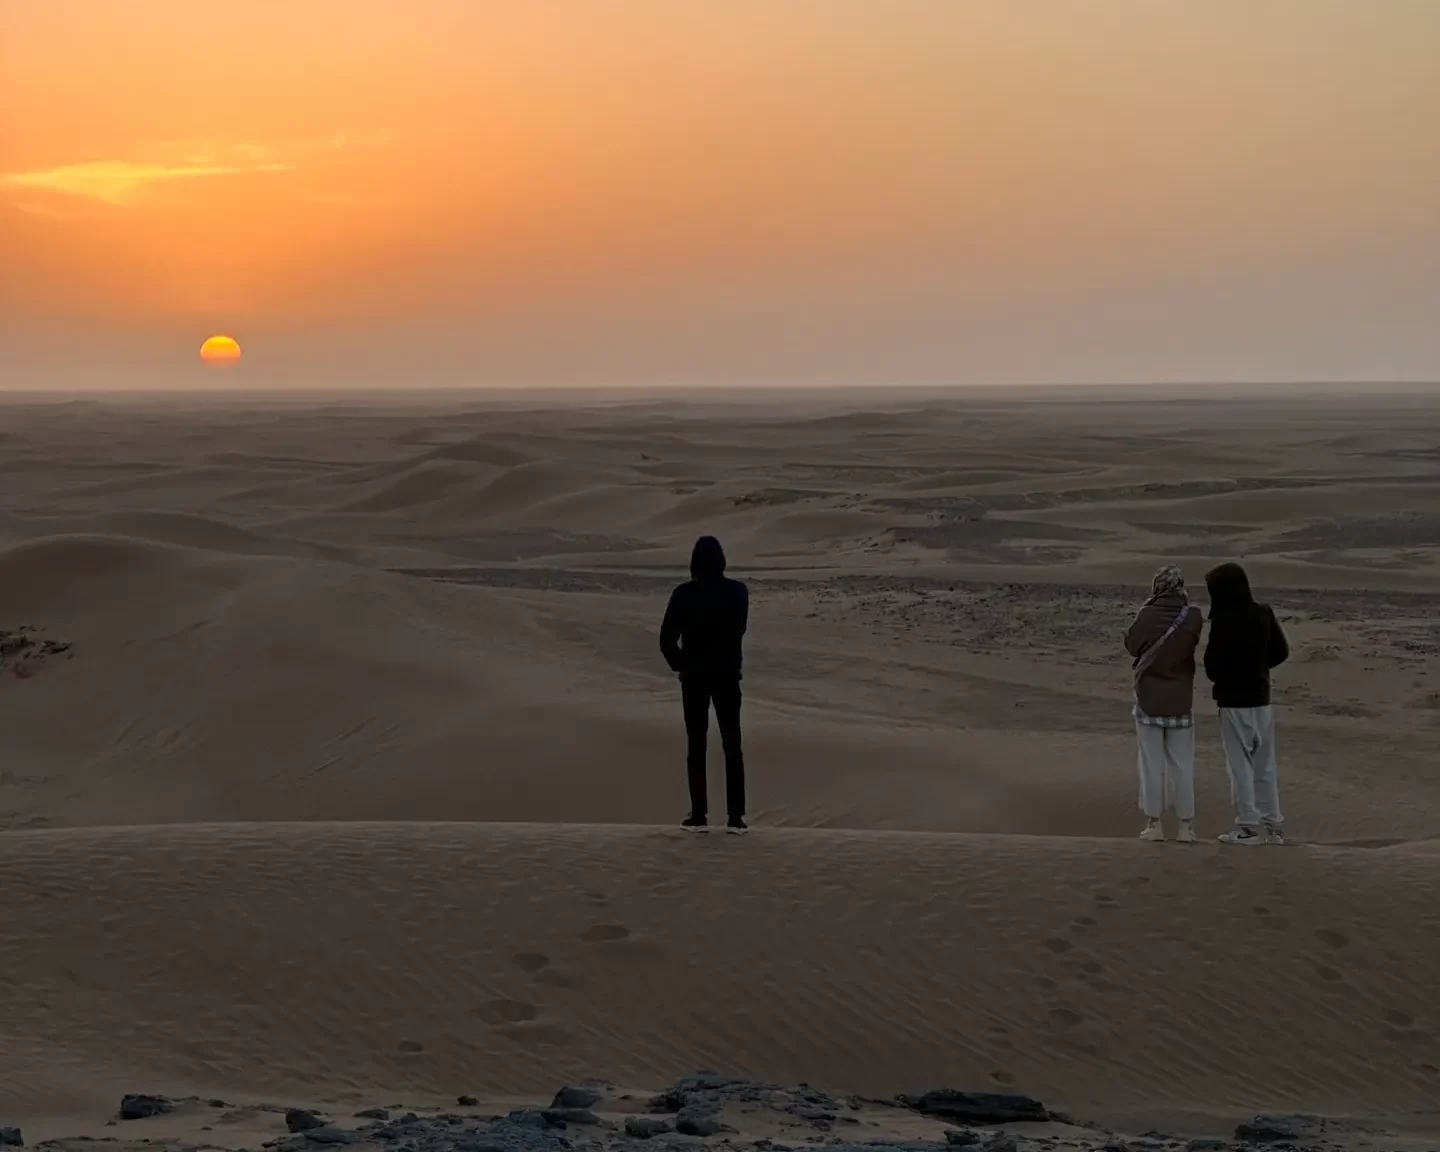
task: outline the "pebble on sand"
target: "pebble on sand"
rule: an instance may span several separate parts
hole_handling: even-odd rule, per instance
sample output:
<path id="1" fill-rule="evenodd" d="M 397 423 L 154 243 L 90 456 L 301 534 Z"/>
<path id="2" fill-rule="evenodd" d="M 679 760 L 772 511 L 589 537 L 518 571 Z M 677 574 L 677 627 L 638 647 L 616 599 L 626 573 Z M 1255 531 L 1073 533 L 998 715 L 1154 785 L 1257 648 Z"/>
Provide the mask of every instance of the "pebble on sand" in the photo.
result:
<path id="1" fill-rule="evenodd" d="M 120 1120 L 135 1120 L 148 1118 L 171 1112 L 175 1107 L 174 1102 L 164 1096 L 148 1094 L 127 1094 L 122 1098 L 119 1114 Z"/>
<path id="2" fill-rule="evenodd" d="M 286 1126 L 290 1133 L 300 1133 L 322 1128 L 327 1125 L 327 1121 L 312 1111 L 303 1109 L 289 1109 L 285 1115 Z"/>
<path id="3" fill-rule="evenodd" d="M 557 1091 L 552 1101 L 552 1108 L 589 1109 L 602 1100 L 604 1095 L 599 1089 L 588 1085 L 567 1085 Z"/>
<path id="4" fill-rule="evenodd" d="M 639 1116 L 630 1116 L 625 1119 L 625 1131 L 628 1136 L 638 1139 L 649 1139 L 666 1134 L 673 1130 L 673 1125 L 667 1120 L 655 1117 Z"/>

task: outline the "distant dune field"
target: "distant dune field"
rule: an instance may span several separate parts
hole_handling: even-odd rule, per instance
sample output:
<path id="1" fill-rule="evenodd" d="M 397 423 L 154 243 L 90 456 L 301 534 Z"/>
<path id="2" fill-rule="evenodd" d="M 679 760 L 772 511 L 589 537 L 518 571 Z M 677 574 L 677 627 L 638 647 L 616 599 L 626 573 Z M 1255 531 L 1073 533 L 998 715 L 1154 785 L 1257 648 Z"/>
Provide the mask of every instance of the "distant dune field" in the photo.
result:
<path id="1" fill-rule="evenodd" d="M 1031 1093 L 1084 1119 L 1211 1129 L 1263 1109 L 1338 1113 L 1401 1127 L 1428 1123 L 1440 1085 L 1440 676 L 1437 415 L 1421 402 L 1243 401 L 920 401 L 875 411 L 773 404 L 411 407 L 8 406 L 0 445 L 0 1125 L 23 1121 L 33 1139 L 103 1128 L 123 1091 L 355 1109 L 394 1099 L 435 1108 L 466 1092 L 519 1101 L 588 1076 L 652 1088 L 698 1067 L 874 1097 L 939 1085 Z M 1180 563 L 1201 608 L 1206 568 L 1239 557 L 1290 633 L 1296 655 L 1275 676 L 1283 794 L 1296 846 L 1252 851 L 1219 848 L 1230 804 L 1212 710 L 1198 688 L 1200 846 L 1140 845 L 1127 665 L 1118 642 L 1158 562 Z M 687 838 L 674 828 L 686 807 L 678 694 L 654 641 L 665 599 L 700 531 L 719 534 L 753 597 L 745 686 L 754 836 Z M 236 1148 L 274 1135 L 265 1125 L 201 1137 L 203 1110 L 156 1137 Z"/>

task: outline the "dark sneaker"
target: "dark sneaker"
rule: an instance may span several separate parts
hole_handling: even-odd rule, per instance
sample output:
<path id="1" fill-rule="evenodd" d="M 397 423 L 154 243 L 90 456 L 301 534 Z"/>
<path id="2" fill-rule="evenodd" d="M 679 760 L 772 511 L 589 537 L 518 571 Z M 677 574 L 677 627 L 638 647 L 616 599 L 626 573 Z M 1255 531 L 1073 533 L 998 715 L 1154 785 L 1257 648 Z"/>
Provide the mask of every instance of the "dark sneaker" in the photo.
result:
<path id="1" fill-rule="evenodd" d="M 1239 827 L 1218 837 L 1219 842 L 1229 845 L 1240 846 L 1258 846 L 1266 843 L 1266 838 L 1253 828 L 1247 827 Z"/>
<path id="2" fill-rule="evenodd" d="M 1270 826 L 1265 829 L 1266 840 L 1270 845 L 1283 846 L 1287 843 L 1283 827 Z"/>
<path id="3" fill-rule="evenodd" d="M 727 833 L 734 835 L 742 835 L 748 833 L 748 826 L 742 818 L 736 817 L 731 817 L 727 823 Z"/>
<path id="4" fill-rule="evenodd" d="M 708 832 L 708 822 L 706 817 L 690 815 L 686 817 L 682 822 L 681 826 L 683 830 L 694 833 L 703 833 Z"/>

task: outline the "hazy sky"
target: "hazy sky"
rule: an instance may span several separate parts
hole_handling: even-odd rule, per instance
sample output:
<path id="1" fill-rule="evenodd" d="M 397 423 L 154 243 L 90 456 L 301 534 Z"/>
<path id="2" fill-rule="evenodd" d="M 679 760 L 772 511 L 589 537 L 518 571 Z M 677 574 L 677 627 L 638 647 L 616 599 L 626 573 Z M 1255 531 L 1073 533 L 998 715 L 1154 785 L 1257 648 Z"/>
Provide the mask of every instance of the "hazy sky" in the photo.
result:
<path id="1" fill-rule="evenodd" d="M 0 387 L 206 383 L 225 370 L 201 367 L 196 350 L 212 331 L 237 335 L 246 358 L 229 383 L 938 383 L 1440 378 L 1440 0 L 100 0 L 0 0 Z"/>

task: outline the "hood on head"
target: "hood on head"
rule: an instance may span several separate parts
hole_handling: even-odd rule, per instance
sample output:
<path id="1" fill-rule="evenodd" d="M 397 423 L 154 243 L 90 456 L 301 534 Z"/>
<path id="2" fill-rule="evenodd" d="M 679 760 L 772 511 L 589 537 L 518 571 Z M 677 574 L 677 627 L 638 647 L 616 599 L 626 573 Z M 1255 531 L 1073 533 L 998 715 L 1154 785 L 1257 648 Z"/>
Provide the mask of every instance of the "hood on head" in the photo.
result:
<path id="1" fill-rule="evenodd" d="M 726 558 L 720 542 L 714 536 L 702 536 L 695 542 L 690 561 L 690 571 L 693 578 L 698 580 L 718 578 L 724 574 L 726 566 Z"/>
<path id="2" fill-rule="evenodd" d="M 1247 575 L 1242 567 L 1235 563 L 1223 563 L 1206 574 L 1206 583 L 1210 598 L 1212 612 L 1249 607 L 1255 603 Z"/>

